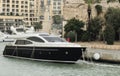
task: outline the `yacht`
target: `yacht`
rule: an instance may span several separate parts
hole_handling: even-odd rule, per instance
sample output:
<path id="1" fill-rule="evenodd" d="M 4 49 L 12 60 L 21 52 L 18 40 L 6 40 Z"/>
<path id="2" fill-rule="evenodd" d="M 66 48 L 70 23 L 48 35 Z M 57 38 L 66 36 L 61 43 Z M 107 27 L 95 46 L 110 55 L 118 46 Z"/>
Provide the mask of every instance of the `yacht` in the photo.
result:
<path id="1" fill-rule="evenodd" d="M 0 42 L 13 42 L 16 38 L 25 37 L 27 35 L 32 33 L 33 35 L 35 32 L 33 27 L 25 27 L 21 26 L 14 28 L 16 27 L 11 26 L 10 28 L 11 32 L 11 34 L 10 34 L 6 32 L 1 32 L 0 30 Z"/>
<path id="2" fill-rule="evenodd" d="M 3 55 L 9 57 L 21 58 L 35 60 L 44 61 L 59 62 L 74 63 L 80 59 L 81 59 L 84 52 L 86 51 L 86 47 L 83 47 L 77 44 L 72 43 L 68 42 L 65 40 L 57 36 L 50 35 L 46 34 L 35 34 L 37 35 L 33 34 L 35 35 L 28 35 L 25 37 L 17 39 L 11 44 L 7 45 L 6 46 L 3 52 Z"/>
<path id="3" fill-rule="evenodd" d="M 15 40 L 11 38 L 8 38 L 9 35 L 10 37 L 10 35 L 3 33 L 0 31 L 0 42 L 13 42 Z"/>

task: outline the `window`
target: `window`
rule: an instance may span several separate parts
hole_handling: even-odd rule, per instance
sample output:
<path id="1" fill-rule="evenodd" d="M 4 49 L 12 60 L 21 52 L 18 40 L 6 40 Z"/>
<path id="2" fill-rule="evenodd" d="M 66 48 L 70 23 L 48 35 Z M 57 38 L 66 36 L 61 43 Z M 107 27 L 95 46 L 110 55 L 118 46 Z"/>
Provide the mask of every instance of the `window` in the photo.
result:
<path id="1" fill-rule="evenodd" d="M 20 5 L 16 5 L 17 9 L 19 6 Z"/>
<path id="2" fill-rule="evenodd" d="M 2 10 L 5 11 L 5 9 Z"/>
<path id="3" fill-rule="evenodd" d="M 21 8 L 25 7 L 23 6 L 22 4 Z"/>
<path id="4" fill-rule="evenodd" d="M 12 13 L 13 12 L 16 10 L 12 9 Z"/>
<path id="5" fill-rule="evenodd" d="M 21 4 L 24 4 L 24 1 L 21 1 Z"/>
<path id="6" fill-rule="evenodd" d="M 28 10 L 25 10 L 25 12 L 28 12 Z"/>
<path id="7" fill-rule="evenodd" d="M 44 5 L 44 0 L 41 0 L 41 6 L 43 9 Z"/>
<path id="8" fill-rule="evenodd" d="M 16 5 L 12 5 L 13 9 L 15 6 Z"/>
<path id="9" fill-rule="evenodd" d="M 10 1 L 11 0 L 7 0 L 8 4 Z"/>
<path id="10" fill-rule="evenodd" d="M 21 10 L 21 12 L 24 12 L 24 10 Z"/>
<path id="11" fill-rule="evenodd" d="M 56 5 L 56 2 L 54 2 L 53 5 Z"/>
<path id="12" fill-rule="evenodd" d="M 11 10 L 7 9 L 7 13 L 8 12 Z"/>
<path id="13" fill-rule="evenodd" d="M 4 3 L 7 1 L 3 0 L 3 4 Z"/>
<path id="14" fill-rule="evenodd" d="M 58 1 L 58 5 L 61 5 L 60 1 L 59 3 Z"/>
<path id="15" fill-rule="evenodd" d="M 42 14 L 40 17 L 41 20 L 44 20 L 44 16 Z"/>
<path id="16" fill-rule="evenodd" d="M 28 16 L 28 14 L 25 14 L 25 16 Z"/>
<path id="17" fill-rule="evenodd" d="M 15 43 L 15 44 L 24 45 L 28 44 L 32 44 L 32 42 L 25 40 L 17 40 Z"/>
<path id="18" fill-rule="evenodd" d="M 61 7 L 56 7 L 59 9 L 61 9 Z"/>
<path id="19" fill-rule="evenodd" d="M 25 6 L 25 8 L 28 8 L 28 6 Z"/>
<path id="20" fill-rule="evenodd" d="M 3 4 L 3 7 L 5 7 L 5 4 Z"/>
<path id="21" fill-rule="evenodd" d="M 12 3 L 15 3 L 15 1 L 12 1 Z"/>
<path id="22" fill-rule="evenodd" d="M 37 42 L 44 42 L 41 38 L 35 37 L 31 37 L 27 38 L 27 39 Z"/>
<path id="23" fill-rule="evenodd" d="M 16 1 L 16 3 L 19 3 L 19 1 Z"/>
<path id="24" fill-rule="evenodd" d="M 52 1 L 48 0 L 47 3 L 49 5 L 52 3 L 50 2 Z"/>
<path id="25" fill-rule="evenodd" d="M 66 42 L 64 39 L 57 37 L 43 37 L 49 42 Z"/>
<path id="26" fill-rule="evenodd" d="M 9 13 L 6 14 L 9 15 Z"/>
<path id="27" fill-rule="evenodd" d="M 25 4 L 28 4 L 27 0 L 26 2 L 25 0 Z"/>
<path id="28" fill-rule="evenodd" d="M 53 9 L 56 9 L 56 7 L 53 7 Z"/>
<path id="29" fill-rule="evenodd" d="M 8 7 L 11 5 L 7 4 L 7 8 Z"/>
<path id="30" fill-rule="evenodd" d="M 19 9 L 16 9 L 16 12 L 19 12 Z"/>

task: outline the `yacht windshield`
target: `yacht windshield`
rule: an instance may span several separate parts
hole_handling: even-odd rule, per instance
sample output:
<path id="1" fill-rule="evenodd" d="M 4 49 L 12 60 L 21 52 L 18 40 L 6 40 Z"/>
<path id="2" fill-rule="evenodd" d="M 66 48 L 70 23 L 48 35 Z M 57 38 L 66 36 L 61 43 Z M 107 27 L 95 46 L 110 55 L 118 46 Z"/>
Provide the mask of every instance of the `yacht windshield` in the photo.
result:
<path id="1" fill-rule="evenodd" d="M 16 31 L 19 32 L 24 32 L 24 29 L 22 28 L 17 28 Z"/>
<path id="2" fill-rule="evenodd" d="M 67 42 L 63 39 L 58 37 L 42 37 L 44 38 L 49 42 Z"/>

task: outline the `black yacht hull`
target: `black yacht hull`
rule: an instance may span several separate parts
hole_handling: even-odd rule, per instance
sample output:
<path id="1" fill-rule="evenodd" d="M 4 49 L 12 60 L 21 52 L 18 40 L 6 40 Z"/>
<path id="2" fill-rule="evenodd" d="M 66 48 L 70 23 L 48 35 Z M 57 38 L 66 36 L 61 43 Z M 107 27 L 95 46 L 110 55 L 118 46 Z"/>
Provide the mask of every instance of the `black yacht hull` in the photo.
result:
<path id="1" fill-rule="evenodd" d="M 35 60 L 46 61 L 61 62 L 73 63 L 82 58 L 83 51 L 84 53 L 86 49 L 85 47 L 41 47 L 25 46 L 9 46 L 7 45 L 4 50 L 3 55 L 6 56 L 14 57 L 23 58 Z"/>

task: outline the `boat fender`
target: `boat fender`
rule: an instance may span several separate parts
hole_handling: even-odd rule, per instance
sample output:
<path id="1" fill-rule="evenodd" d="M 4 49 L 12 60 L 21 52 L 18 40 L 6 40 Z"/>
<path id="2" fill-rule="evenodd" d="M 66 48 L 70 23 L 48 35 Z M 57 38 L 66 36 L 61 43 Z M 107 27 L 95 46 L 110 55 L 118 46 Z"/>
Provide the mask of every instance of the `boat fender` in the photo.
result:
<path id="1" fill-rule="evenodd" d="M 98 53 L 94 53 L 93 58 L 93 59 L 98 60 L 100 59 L 100 54 Z"/>

